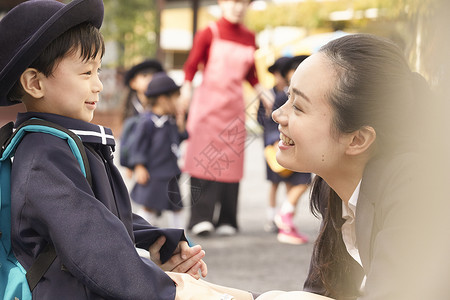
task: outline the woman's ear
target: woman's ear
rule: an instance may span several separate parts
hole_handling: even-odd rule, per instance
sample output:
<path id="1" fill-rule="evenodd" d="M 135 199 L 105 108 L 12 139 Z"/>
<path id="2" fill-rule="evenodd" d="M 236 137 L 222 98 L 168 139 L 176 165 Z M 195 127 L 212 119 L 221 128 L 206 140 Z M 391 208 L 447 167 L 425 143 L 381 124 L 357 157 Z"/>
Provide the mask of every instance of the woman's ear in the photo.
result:
<path id="1" fill-rule="evenodd" d="M 44 95 L 44 91 L 41 84 L 40 79 L 41 73 L 35 69 L 33 68 L 27 68 L 22 74 L 20 78 L 20 81 L 25 92 L 33 97 L 33 98 L 38 99 L 42 98 Z"/>
<path id="2" fill-rule="evenodd" d="M 350 142 L 348 145 L 345 153 L 348 155 L 358 155 L 363 153 L 367 151 L 374 142 L 376 138 L 376 132 L 373 127 L 369 126 L 365 126 L 350 134 Z"/>

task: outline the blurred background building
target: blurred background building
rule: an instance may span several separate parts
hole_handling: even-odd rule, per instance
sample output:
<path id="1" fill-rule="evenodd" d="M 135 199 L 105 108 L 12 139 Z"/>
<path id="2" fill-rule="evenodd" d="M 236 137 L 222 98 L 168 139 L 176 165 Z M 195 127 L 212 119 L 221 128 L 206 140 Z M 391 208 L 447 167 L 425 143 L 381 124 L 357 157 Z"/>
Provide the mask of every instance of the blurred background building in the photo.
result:
<path id="1" fill-rule="evenodd" d="M 257 33 L 257 43 L 259 47 L 255 55 L 258 74 L 263 85 L 270 88 L 274 79 L 267 69 L 279 56 L 290 56 L 313 53 L 322 45 L 332 39 L 345 34 L 360 32 L 372 33 L 390 38 L 403 48 L 415 70 L 423 70 L 421 52 L 425 48 L 424 20 L 430 17 L 436 0 L 254 0 L 245 18 L 245 25 Z M 120 116 L 123 93 L 122 76 L 126 69 L 146 58 L 155 57 L 159 59 L 177 82 L 181 84 L 183 80 L 182 68 L 192 46 L 193 37 L 196 31 L 205 27 L 214 20 L 220 17 L 220 11 L 216 0 L 104 0 L 105 8 L 105 17 L 102 31 L 108 48 L 103 59 L 102 73 L 104 88 L 101 101 L 94 121 L 113 128 L 117 135 L 120 131 Z M 0 17 L 10 9 L 25 0 L 0 0 Z M 18 107 L 1 109 L 0 116 L 1 120 L 14 115 Z M 246 94 L 249 110 L 253 109 L 254 95 L 250 91 Z M 201 81 L 201 73 L 194 79 L 194 83 Z M 71 0 L 58 0 L 67 3 Z"/>

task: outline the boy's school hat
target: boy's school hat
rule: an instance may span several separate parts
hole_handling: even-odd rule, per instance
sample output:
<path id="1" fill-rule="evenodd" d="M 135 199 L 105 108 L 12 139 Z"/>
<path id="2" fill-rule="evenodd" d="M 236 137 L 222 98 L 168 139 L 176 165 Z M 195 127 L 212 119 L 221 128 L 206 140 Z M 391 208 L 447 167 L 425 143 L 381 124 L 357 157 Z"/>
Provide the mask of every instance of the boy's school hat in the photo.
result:
<path id="1" fill-rule="evenodd" d="M 281 70 L 284 64 L 288 61 L 289 61 L 290 57 L 280 57 L 275 61 L 273 65 L 269 66 L 268 71 L 273 74 L 273 73 L 277 72 L 275 71 L 281 72 Z"/>
<path id="2" fill-rule="evenodd" d="M 1 43 L 0 52 L 0 106 L 5 106 L 19 103 L 7 100 L 7 95 L 20 76 L 52 41 L 71 28 L 85 22 L 89 22 L 95 27 L 100 28 L 103 20 L 104 9 L 102 0 L 74 0 L 68 4 L 64 4 L 55 0 L 29 0 L 18 5 L 8 12 L 0 21 L 0 39 Z"/>
<path id="3" fill-rule="evenodd" d="M 152 79 L 149 84 L 147 90 L 145 94 L 148 97 L 156 97 L 160 95 L 169 93 L 174 92 L 180 89 L 180 85 L 179 87 L 165 72 L 160 72 L 155 74 L 154 74 Z"/>
<path id="4" fill-rule="evenodd" d="M 127 71 L 124 77 L 124 81 L 125 85 L 129 86 L 129 83 L 133 77 L 137 75 L 137 74 L 148 70 L 153 72 L 154 73 L 163 72 L 164 70 L 161 64 L 158 60 L 154 59 L 148 59 L 134 66 Z"/>

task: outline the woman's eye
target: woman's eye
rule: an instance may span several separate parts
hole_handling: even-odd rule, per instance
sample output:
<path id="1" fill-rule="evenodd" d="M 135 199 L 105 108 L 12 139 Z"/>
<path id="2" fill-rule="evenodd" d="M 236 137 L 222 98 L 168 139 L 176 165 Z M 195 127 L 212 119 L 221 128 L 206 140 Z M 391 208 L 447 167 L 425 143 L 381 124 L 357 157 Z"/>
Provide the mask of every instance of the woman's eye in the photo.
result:
<path id="1" fill-rule="evenodd" d="M 302 109 L 295 105 L 292 105 L 293 109 L 296 111 L 302 112 Z"/>
<path id="2" fill-rule="evenodd" d="M 91 75 L 93 73 L 90 71 L 88 71 L 83 74 L 87 75 Z"/>

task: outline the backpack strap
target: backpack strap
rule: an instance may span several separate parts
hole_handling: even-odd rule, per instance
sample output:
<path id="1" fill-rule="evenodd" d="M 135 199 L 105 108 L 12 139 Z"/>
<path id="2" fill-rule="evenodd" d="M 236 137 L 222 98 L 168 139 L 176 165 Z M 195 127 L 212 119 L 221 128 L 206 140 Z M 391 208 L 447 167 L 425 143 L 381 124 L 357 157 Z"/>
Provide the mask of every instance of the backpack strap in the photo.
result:
<path id="1" fill-rule="evenodd" d="M 17 145 L 27 132 L 41 132 L 51 134 L 67 140 L 68 143 L 74 155 L 77 159 L 80 165 L 82 171 L 90 185 L 92 188 L 92 176 L 84 146 L 80 138 L 75 134 L 69 130 L 57 124 L 45 120 L 33 118 L 24 122 L 12 134 L 13 123 L 11 122 L 2 127 L 0 131 L 0 144 L 2 147 L 0 151 L 2 158 L 5 151 L 9 157 L 14 152 Z M 49 243 L 39 254 L 34 262 L 26 274 L 28 284 L 31 291 L 34 289 L 56 258 L 57 254 L 53 245 Z"/>
<path id="2" fill-rule="evenodd" d="M 57 255 L 53 244 L 48 243 L 46 247 L 43 249 L 27 272 L 26 278 L 31 292 L 35 288 L 41 279 L 47 271 L 55 259 Z"/>
<path id="3" fill-rule="evenodd" d="M 26 132 L 41 132 L 51 134 L 67 140 L 68 143 L 71 149 L 78 161 L 80 165 L 82 172 L 85 176 L 91 187 L 92 187 L 92 177 L 85 149 L 83 144 L 79 136 L 64 127 L 54 123 L 41 119 L 34 118 L 24 122 L 19 126 L 11 137 L 6 143 L 7 145 L 12 143 L 15 149 L 15 143 L 18 143 Z M 73 149 L 78 149 L 79 154 Z M 2 152 L 7 150 L 5 148 Z M 0 139 L 1 137 L 1 131 L 0 133 Z"/>

